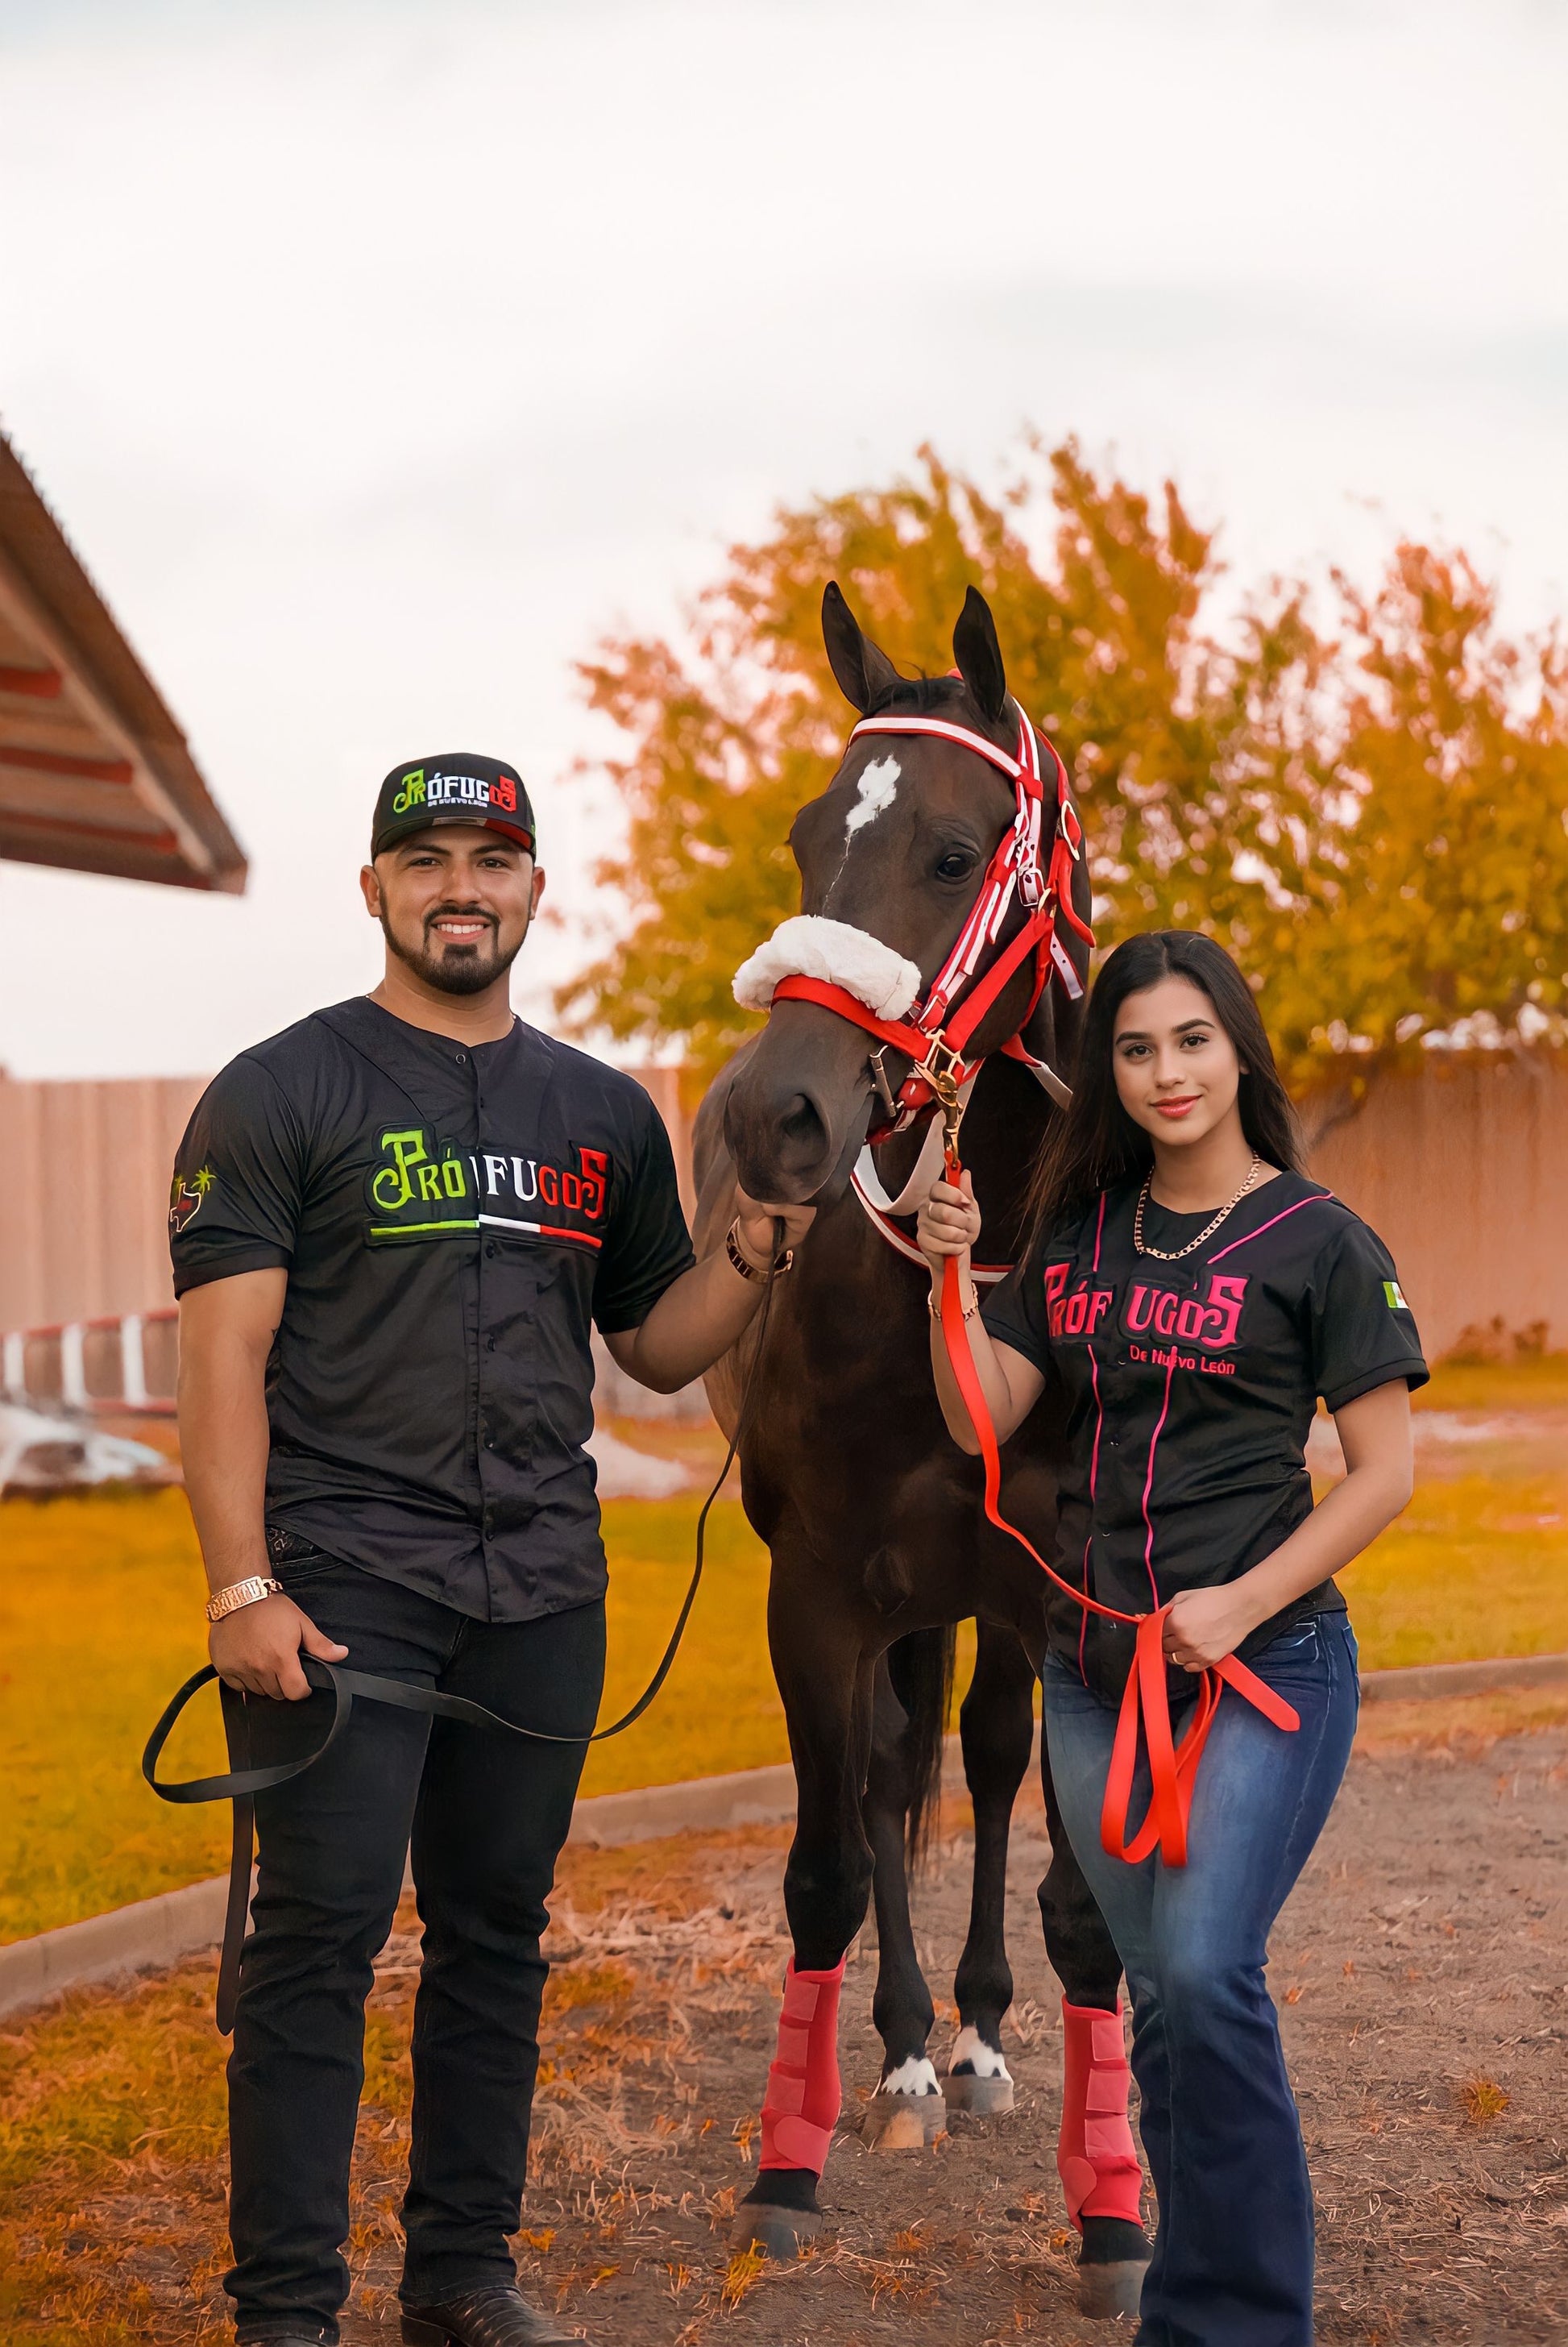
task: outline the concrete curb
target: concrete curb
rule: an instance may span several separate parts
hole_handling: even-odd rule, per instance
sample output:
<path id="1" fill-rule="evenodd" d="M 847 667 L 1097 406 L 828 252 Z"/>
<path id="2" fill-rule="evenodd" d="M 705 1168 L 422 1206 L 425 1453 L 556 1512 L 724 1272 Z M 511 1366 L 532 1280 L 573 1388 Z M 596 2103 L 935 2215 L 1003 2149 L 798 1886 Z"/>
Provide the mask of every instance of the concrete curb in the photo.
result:
<path id="1" fill-rule="evenodd" d="M 1385 1669 L 1362 1674 L 1361 1693 L 1363 1702 L 1430 1698 L 1503 1689 L 1568 1684 L 1568 1653 L 1521 1657 L 1508 1657 L 1446 1665 Z"/>
<path id="2" fill-rule="evenodd" d="M 0 2020 L 46 2002 L 70 1989 L 169 1966 L 191 1954 L 215 1949 L 221 1940 L 228 1877 L 219 1876 L 0 1948 Z M 784 1765 L 587 1799 L 575 1804 L 570 1840 L 583 1846 L 610 1848 L 679 1833 L 787 1822 L 795 1813 L 793 1768 Z"/>
<path id="3" fill-rule="evenodd" d="M 36 2006 L 70 1989 L 171 1965 L 188 1955 L 216 1948 L 221 1936 L 228 1878 L 220 1876 L 0 1948 L 0 2020 Z M 794 1769 L 782 1765 L 579 1800 L 574 1809 L 570 1841 L 590 1847 L 611 1848 L 677 1834 L 788 1822 L 795 1813 Z M 1360 1681 L 1363 1702 L 1432 1698 L 1501 1689 L 1568 1684 L 1568 1653 L 1368 1672 Z M 964 1782 L 957 1737 L 948 1737 L 944 1760 L 944 1788 L 961 1789 Z"/>
<path id="4" fill-rule="evenodd" d="M 228 1877 L 216 1877 L 0 1948 L 0 2019 L 41 2004 L 68 1989 L 147 1969 L 167 1967 L 195 1952 L 217 1947 L 221 1938 Z"/>

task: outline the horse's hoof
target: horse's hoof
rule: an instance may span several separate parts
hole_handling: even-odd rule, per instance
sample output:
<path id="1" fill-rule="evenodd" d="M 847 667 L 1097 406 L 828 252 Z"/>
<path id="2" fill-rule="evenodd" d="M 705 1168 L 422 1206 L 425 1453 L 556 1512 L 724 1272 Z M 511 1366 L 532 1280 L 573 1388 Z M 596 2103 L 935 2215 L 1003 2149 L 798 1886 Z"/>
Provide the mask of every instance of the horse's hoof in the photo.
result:
<path id="1" fill-rule="evenodd" d="M 1078 2301 L 1080 2312 L 1091 2319 L 1110 2320 L 1138 2315 L 1147 2260 L 1122 2260 L 1110 2263 L 1080 2263 L 1078 2270 Z"/>
<path id="2" fill-rule="evenodd" d="M 1015 2103 L 1014 2083 L 1009 2076 L 981 2076 L 971 2071 L 949 2072 L 944 2081 L 943 2091 L 948 2108 L 979 2116 L 994 2115 L 1012 2110 Z"/>
<path id="3" fill-rule="evenodd" d="M 866 2148 L 887 2152 L 922 2149 L 947 2133 L 947 2106 L 941 2092 L 917 2095 L 876 2092 L 866 2106 L 862 2135 Z"/>
<path id="4" fill-rule="evenodd" d="M 820 2211 L 797 2210 L 764 2203 L 742 2204 L 735 2213 L 727 2236 L 732 2247 L 738 2250 L 757 2249 L 769 2257 L 786 2260 L 799 2256 L 804 2244 L 818 2236 L 825 2221 Z"/>

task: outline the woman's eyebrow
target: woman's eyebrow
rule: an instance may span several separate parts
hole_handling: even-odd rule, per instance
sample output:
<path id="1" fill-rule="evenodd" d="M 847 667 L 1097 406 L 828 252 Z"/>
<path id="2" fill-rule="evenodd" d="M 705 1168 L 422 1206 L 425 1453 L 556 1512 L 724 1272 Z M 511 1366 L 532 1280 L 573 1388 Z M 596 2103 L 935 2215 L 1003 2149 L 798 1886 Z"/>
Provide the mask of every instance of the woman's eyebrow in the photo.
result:
<path id="1" fill-rule="evenodd" d="M 1208 1027 L 1214 1023 L 1211 1015 L 1200 1014 L 1179 1024 L 1170 1031 L 1176 1034 L 1183 1034 L 1199 1027 Z M 1116 1043 L 1134 1040 L 1146 1042 L 1154 1040 L 1149 1030 L 1118 1030 L 1114 1040 Z"/>

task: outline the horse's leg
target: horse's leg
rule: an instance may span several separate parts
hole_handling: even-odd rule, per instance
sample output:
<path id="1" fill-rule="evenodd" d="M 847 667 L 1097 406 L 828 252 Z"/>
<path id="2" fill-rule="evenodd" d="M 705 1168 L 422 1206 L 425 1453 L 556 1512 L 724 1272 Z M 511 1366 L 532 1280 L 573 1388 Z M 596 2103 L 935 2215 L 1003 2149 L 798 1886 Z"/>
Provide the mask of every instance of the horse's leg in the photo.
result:
<path id="1" fill-rule="evenodd" d="M 1071 1850 L 1058 1808 L 1045 1741 L 1041 1738 L 1042 1783 L 1052 1857 L 1038 1892 L 1049 1958 L 1063 1986 L 1064 2075 L 1058 2163 L 1070 2215 L 1081 2234 L 1079 2296 L 1083 2313 L 1107 2318 L 1136 2314 L 1151 2244 L 1141 2222 L 1142 2177 L 1128 2116 L 1131 2075 L 1125 2055 L 1120 1997 L 1121 1963 L 1104 1920 Z"/>
<path id="2" fill-rule="evenodd" d="M 1013 2085 L 1001 2049 L 1001 2023 L 1013 1996 L 1013 1981 L 1006 1952 L 1005 1921 L 1008 1852 L 1012 1809 L 1030 1759 L 1033 1737 L 1033 1692 L 1038 1676 L 1016 1635 L 978 1621 L 976 1666 L 959 1717 L 962 1755 L 974 1815 L 973 1873 L 968 1932 L 953 1983 L 961 2024 L 950 2056 L 945 2093 L 949 2106 L 983 2114 L 1013 2107 Z"/>
<path id="3" fill-rule="evenodd" d="M 912 1653 L 917 1640 L 938 1645 L 937 1676 L 943 1676 L 939 1656 L 947 1634 L 938 1629 L 897 1642 L 879 1661 L 876 1672 L 872 1745 L 862 1816 L 876 1861 L 873 1885 L 878 1937 L 878 1972 L 872 2015 L 885 2049 L 881 2077 L 866 2116 L 866 2142 L 887 2150 L 918 2148 L 944 2131 L 946 2105 L 927 2048 L 935 2009 L 916 1953 L 909 1907 L 907 1832 L 910 1808 L 917 1806 L 919 1732 L 917 1717 L 928 1656 Z"/>
<path id="4" fill-rule="evenodd" d="M 863 1655 L 857 1632 L 815 1572 L 807 1576 L 780 1575 L 777 1547 L 769 1601 L 769 1635 L 775 1676 L 783 1697 L 797 1786 L 797 1820 L 784 1876 L 784 1897 L 794 1949 L 763 2109 L 762 2150 L 757 2181 L 735 2214 L 732 2241 L 789 2256 L 822 2228 L 817 2189 L 841 2104 L 836 2038 L 838 1998 L 846 1952 L 866 1914 L 874 1861 L 862 1826 L 861 1792 L 869 1759 L 874 1665 Z"/>

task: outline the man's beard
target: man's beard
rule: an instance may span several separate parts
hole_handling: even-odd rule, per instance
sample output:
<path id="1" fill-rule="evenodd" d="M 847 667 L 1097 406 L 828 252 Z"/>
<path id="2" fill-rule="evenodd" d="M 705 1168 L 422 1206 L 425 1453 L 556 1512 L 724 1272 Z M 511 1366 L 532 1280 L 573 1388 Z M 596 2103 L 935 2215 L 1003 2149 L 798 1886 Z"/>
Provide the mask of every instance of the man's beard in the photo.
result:
<path id="1" fill-rule="evenodd" d="M 459 998 L 483 992 L 508 969 L 525 940 L 521 937 L 508 954 L 500 953 L 497 926 L 491 922 L 488 938 L 463 943 L 443 942 L 433 948 L 428 942 L 431 926 L 438 919 L 456 916 L 477 917 L 468 907 L 438 907 L 423 924 L 421 948 L 411 950 L 393 931 L 384 907 L 380 917 L 386 941 L 393 953 L 417 977 L 434 989 Z"/>

